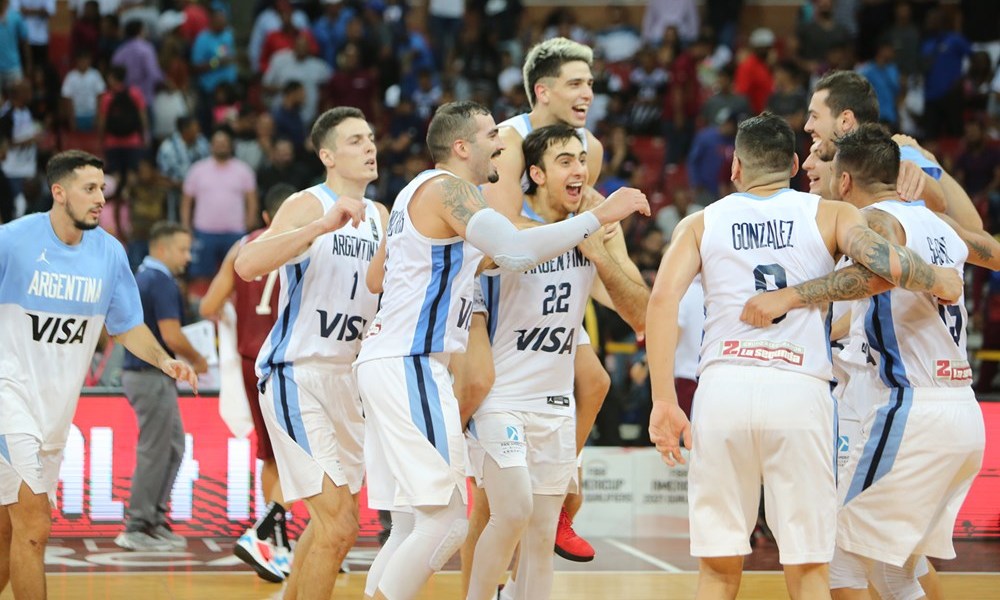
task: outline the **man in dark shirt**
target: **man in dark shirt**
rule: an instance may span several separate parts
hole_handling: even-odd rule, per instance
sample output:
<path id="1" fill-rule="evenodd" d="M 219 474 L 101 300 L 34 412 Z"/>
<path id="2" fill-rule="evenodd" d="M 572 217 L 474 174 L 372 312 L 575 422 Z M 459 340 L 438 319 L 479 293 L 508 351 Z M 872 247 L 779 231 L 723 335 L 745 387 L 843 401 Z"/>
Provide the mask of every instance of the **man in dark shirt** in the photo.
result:
<path id="1" fill-rule="evenodd" d="M 141 551 L 164 551 L 184 548 L 187 541 L 172 532 L 166 522 L 167 502 L 184 454 L 185 438 L 174 381 L 130 352 L 126 352 L 122 380 L 125 394 L 136 413 L 139 429 L 135 470 L 133 474 L 126 528 L 115 540 L 116 545 L 126 549 Z M 207 371 L 207 362 L 190 344 L 181 329 L 184 313 L 184 301 L 179 287 L 174 278 L 183 271 L 191 259 L 191 233 L 179 224 L 162 222 L 153 226 L 150 233 L 150 254 L 143 261 L 136 275 L 145 322 L 161 345 L 174 356 L 179 356 L 190 362 L 198 374 Z"/>

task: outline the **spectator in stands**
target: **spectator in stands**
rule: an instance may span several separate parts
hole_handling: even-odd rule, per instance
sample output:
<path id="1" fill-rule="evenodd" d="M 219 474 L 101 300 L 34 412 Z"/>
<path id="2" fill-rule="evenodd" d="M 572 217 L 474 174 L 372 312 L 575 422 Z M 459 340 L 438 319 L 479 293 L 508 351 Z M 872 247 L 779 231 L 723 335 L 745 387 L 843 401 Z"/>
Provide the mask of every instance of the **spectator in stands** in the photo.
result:
<path id="1" fill-rule="evenodd" d="M 111 63 L 112 56 L 122 42 L 122 34 L 118 17 L 114 14 L 102 16 L 100 22 L 100 36 L 98 42 L 98 51 L 97 68 L 103 72 L 106 72 Z"/>
<path id="2" fill-rule="evenodd" d="M 959 33 L 955 31 L 947 15 L 940 9 L 933 9 L 927 15 L 925 25 L 926 36 L 921 48 L 921 54 L 926 64 L 926 75 L 924 81 L 924 130 L 931 139 L 943 136 L 956 137 L 962 134 L 963 102 L 961 82 L 963 61 L 971 54 L 971 47 L 968 41 Z"/>
<path id="3" fill-rule="evenodd" d="M 303 161 L 296 160 L 296 148 L 292 141 L 286 138 L 278 138 L 275 142 L 270 164 L 257 171 L 257 184 L 258 194 L 262 196 L 275 185 L 283 183 L 292 185 L 296 190 L 306 189 L 314 178 Z"/>
<path id="4" fill-rule="evenodd" d="M 167 219 L 174 221 L 179 220 L 179 208 L 183 181 L 190 167 L 197 161 L 207 157 L 210 153 L 209 143 L 201 134 L 200 126 L 197 120 L 184 113 L 175 117 L 175 121 L 170 127 L 170 133 L 159 141 L 156 157 L 156 164 L 160 172 L 169 184 L 169 191 L 167 203 Z M 159 118 L 158 112 L 155 117 Z"/>
<path id="5" fill-rule="evenodd" d="M 238 117 L 240 109 L 242 105 L 242 100 L 234 85 L 230 83 L 222 83 L 215 88 L 213 95 L 213 101 L 210 108 L 211 116 L 211 121 L 213 129 L 222 126 L 229 127 Z"/>
<path id="6" fill-rule="evenodd" d="M 10 183 L 11 191 L 15 198 L 20 194 L 23 182 L 36 176 L 37 167 L 38 142 L 43 132 L 27 104 L 32 96 L 32 87 L 28 80 L 22 78 L 9 88 L 7 100 L 0 109 L 0 127 L 9 137 L 9 145 L 6 156 L 2 164 L 2 168 Z"/>
<path id="7" fill-rule="evenodd" d="M 963 114 L 967 116 L 987 113 L 991 89 L 991 85 L 994 78 L 994 71 L 989 54 L 985 51 L 976 51 L 971 54 L 967 72 L 962 79 L 963 107 Z"/>
<path id="8" fill-rule="evenodd" d="M 307 133 L 306 125 L 302 117 L 302 107 L 305 101 L 305 94 L 304 87 L 299 81 L 291 81 L 282 88 L 280 102 L 276 108 L 272 109 L 271 114 L 275 124 L 276 136 L 290 139 L 295 146 L 296 154 L 300 155 L 304 152 Z"/>
<path id="9" fill-rule="evenodd" d="M 667 143 L 666 164 L 677 165 L 683 161 L 688 154 L 695 128 L 695 121 L 701 107 L 702 89 L 698 79 L 698 65 L 711 53 L 711 41 L 706 37 L 700 37 L 697 41 L 675 56 L 670 65 L 669 72 L 669 85 L 664 98 L 664 106 L 662 115 Z"/>
<path id="10" fill-rule="evenodd" d="M 144 22 L 140 20 L 131 20 L 125 26 L 125 36 L 126 40 L 114 53 L 112 57 L 112 65 L 123 67 L 126 73 L 125 80 L 126 85 L 138 88 L 142 93 L 146 104 L 150 105 L 154 98 L 156 86 L 163 80 L 164 76 L 159 64 L 156 51 L 152 44 L 146 38 L 146 31 Z"/>
<path id="11" fill-rule="evenodd" d="M 673 232 L 679 222 L 689 215 L 704 210 L 704 206 L 693 202 L 691 191 L 683 187 L 676 187 L 673 192 L 673 200 L 672 204 L 662 207 L 656 215 L 656 227 L 663 235 L 667 243 L 671 240 Z"/>
<path id="12" fill-rule="evenodd" d="M 24 66 L 22 60 L 22 46 L 27 37 L 26 27 L 20 13 L 10 6 L 10 0 L 0 0 L 0 91 L 9 89 L 14 84 L 24 78 Z"/>
<path id="13" fill-rule="evenodd" d="M 693 141 L 691 151 L 688 156 L 688 178 L 693 190 L 696 204 L 706 206 L 723 196 L 720 183 L 730 163 L 735 142 L 737 117 L 723 110 L 716 114 L 714 123 L 698 131 Z"/>
<path id="14" fill-rule="evenodd" d="M 158 144 L 175 133 L 177 120 L 181 117 L 188 116 L 191 112 L 187 97 L 184 92 L 175 85 L 174 81 L 168 78 L 160 85 L 153 102 L 152 109 L 152 129 L 154 142 Z"/>
<path id="15" fill-rule="evenodd" d="M 418 76 L 416 89 L 412 93 L 412 98 L 416 111 L 416 115 L 423 121 L 428 122 L 436 109 L 441 103 L 442 95 L 442 88 L 439 80 L 430 71 L 421 71 Z"/>
<path id="16" fill-rule="evenodd" d="M 183 21 L 177 20 L 185 18 L 184 14 L 173 11 L 172 14 L 161 15 L 161 37 L 158 56 L 159 64 L 170 89 L 175 89 L 185 93 L 189 92 L 191 75 L 190 45 L 183 36 L 181 28 Z"/>
<path id="17" fill-rule="evenodd" d="M 49 64 L 48 48 L 49 44 L 49 21 L 56 11 L 56 0 L 18 0 L 18 9 L 24 20 L 26 31 L 26 39 L 28 47 L 28 60 L 29 70 Z"/>
<path id="18" fill-rule="evenodd" d="M 139 162 L 138 170 L 128 173 L 126 183 L 122 193 L 123 198 L 129 209 L 130 228 L 128 232 L 126 245 L 129 261 L 133 271 L 137 270 L 145 257 L 149 254 L 150 233 L 155 224 L 167 218 L 167 207 L 170 188 L 164 178 L 157 170 L 151 159 L 144 157 Z"/>
<path id="19" fill-rule="evenodd" d="M 199 74 L 198 79 L 203 125 L 209 120 L 209 109 L 215 88 L 224 83 L 236 84 L 237 79 L 235 38 L 228 24 L 228 15 L 224 5 L 214 3 L 212 9 L 210 27 L 199 34 L 192 48 L 191 58 L 195 72 Z"/>
<path id="20" fill-rule="evenodd" d="M 401 43 L 397 48 L 397 54 L 400 61 L 404 64 L 408 63 L 412 72 L 418 72 L 422 70 L 437 70 L 431 46 L 424 31 L 420 17 L 416 11 L 411 11 L 405 15 L 405 32 Z M 362 62 L 365 58 L 362 54 L 359 58 Z M 364 112 L 370 117 L 370 113 Z"/>
<path id="21" fill-rule="evenodd" d="M 669 76 L 666 70 L 658 64 L 656 54 L 650 49 L 645 49 L 638 54 L 638 64 L 631 72 L 629 76 L 630 86 L 634 93 L 629 118 L 629 131 L 634 134 L 649 134 L 658 133 L 660 129 L 659 123 L 662 115 L 664 94 L 669 80 Z"/>
<path id="22" fill-rule="evenodd" d="M 310 26 L 309 18 L 303 11 L 294 9 L 288 0 L 276 0 L 267 2 L 267 7 L 255 18 L 248 45 L 247 51 L 250 67 L 256 71 L 260 64 L 265 42 L 269 34 L 282 27 L 282 11 L 290 12 L 291 22 L 295 30 L 301 30 Z"/>
<path id="23" fill-rule="evenodd" d="M 168 138 L 162 141 L 157 151 L 156 164 L 160 172 L 170 183 L 173 188 L 179 191 L 192 165 L 208 157 L 211 152 L 208 140 L 202 135 L 199 123 L 196 119 L 186 116 L 182 116 L 177 119 L 174 133 Z"/>
<path id="24" fill-rule="evenodd" d="M 258 113 L 253 107 L 245 106 L 241 111 L 238 119 L 234 124 L 235 156 L 250 166 L 255 172 L 270 163 L 275 140 L 275 130 L 274 121 L 269 112 Z"/>
<path id="25" fill-rule="evenodd" d="M 772 31 L 766 28 L 757 28 L 751 34 L 749 40 L 750 51 L 743 60 L 739 62 L 735 73 L 734 90 L 743 95 L 748 99 L 752 114 L 760 113 L 764 108 L 774 88 L 773 76 L 770 68 L 770 59 L 775 41 L 775 37 Z"/>
<path id="26" fill-rule="evenodd" d="M 147 143 L 149 130 L 148 112 L 143 94 L 138 88 L 125 84 L 125 68 L 117 66 L 111 68 L 108 74 L 108 91 L 101 97 L 98 111 L 97 126 L 100 143 L 105 155 L 105 172 L 113 175 L 122 183 L 126 173 L 136 169 Z"/>
<path id="27" fill-rule="evenodd" d="M 289 0 L 279 0 L 277 6 L 281 22 L 280 27 L 267 34 L 260 52 L 259 62 L 256 66 L 259 73 L 266 73 L 272 58 L 276 52 L 293 48 L 298 40 L 304 39 L 307 45 L 307 54 L 314 55 L 318 54 L 319 47 L 308 26 L 304 27 L 297 27 L 293 21 L 293 11 Z"/>
<path id="28" fill-rule="evenodd" d="M 346 23 L 354 14 L 353 8 L 345 7 L 341 0 L 322 0 L 323 14 L 313 23 L 312 34 L 319 47 L 319 56 L 332 68 L 336 66 L 337 53 L 346 41 Z M 384 43 L 391 44 L 391 40 L 386 39 Z"/>
<path id="29" fill-rule="evenodd" d="M 805 117 L 808 101 L 798 66 L 793 61 L 787 60 L 776 64 L 774 71 L 774 91 L 769 98 L 766 106 L 767 110 L 785 118 L 795 132 L 803 129 L 805 122 Z"/>
<path id="30" fill-rule="evenodd" d="M 189 271 L 193 288 L 201 288 L 202 293 L 210 278 L 214 276 L 230 247 L 243 235 L 257 226 L 258 212 L 258 199 L 255 174 L 245 163 L 233 157 L 232 134 L 225 129 L 216 130 L 211 139 L 211 157 L 200 160 L 191 167 L 184 181 L 181 205 L 181 223 L 194 231 L 194 258 Z"/>
<path id="31" fill-rule="evenodd" d="M 594 43 L 594 51 L 600 51 L 608 61 L 615 62 L 631 60 L 642 46 L 643 41 L 638 30 L 628 21 L 628 16 L 623 6 L 614 5 L 609 8 L 608 24 L 597 32 Z M 647 7 L 647 16 L 651 8 Z"/>
<path id="32" fill-rule="evenodd" d="M 621 187 L 630 186 L 636 187 L 636 177 L 641 168 L 640 161 L 638 157 L 632 149 L 632 140 L 628 137 L 626 127 L 622 125 L 613 125 L 605 146 L 604 166 L 602 170 L 603 180 L 599 185 L 599 191 L 606 197 Z"/>
<path id="33" fill-rule="evenodd" d="M 177 0 L 178 7 L 183 14 L 185 18 L 183 23 L 180 27 L 180 32 L 185 41 L 190 45 L 194 43 L 200 33 L 210 27 L 210 16 L 206 8 L 199 3 L 199 0 Z"/>
<path id="34" fill-rule="evenodd" d="M 894 12 L 894 19 L 886 34 L 893 44 L 895 57 L 902 76 L 907 77 L 918 74 L 922 71 L 920 53 L 920 30 L 913 22 L 912 8 L 909 2 L 902 0 L 897 0 Z"/>
<path id="35" fill-rule="evenodd" d="M 832 48 L 849 46 L 853 41 L 853 35 L 844 25 L 836 21 L 834 17 L 834 0 L 815 0 L 813 4 L 814 8 L 812 18 L 801 24 L 797 30 L 797 34 L 799 53 L 798 58 L 803 69 L 809 73 L 816 73 L 820 64 L 827 60 L 828 53 Z"/>
<path id="36" fill-rule="evenodd" d="M 894 130 L 899 130 L 899 107 L 902 101 L 903 84 L 900 71 L 895 61 L 895 48 L 890 37 L 884 37 L 879 41 L 874 59 L 861 65 L 857 69 L 871 84 L 877 97 L 879 106 L 879 120 Z"/>
<path id="37" fill-rule="evenodd" d="M 465 0 L 428 0 L 428 30 L 436 64 L 439 69 L 456 57 L 454 54 L 455 44 L 461 34 L 465 12 Z"/>
<path id="38" fill-rule="evenodd" d="M 734 68 L 728 64 L 719 71 L 716 83 L 717 87 L 717 92 L 708 98 L 703 105 L 700 113 L 700 117 L 704 123 L 711 124 L 717 123 L 721 111 L 725 110 L 727 115 L 731 115 L 739 120 L 750 115 L 751 111 L 750 105 L 745 95 L 734 91 L 733 86 Z"/>
<path id="39" fill-rule="evenodd" d="M 303 85 L 305 97 L 301 111 L 301 116 L 304 123 L 311 124 L 317 115 L 321 87 L 329 81 L 333 73 L 329 65 L 324 61 L 310 54 L 309 40 L 304 36 L 300 36 L 295 42 L 294 48 L 282 50 L 274 54 L 262 81 L 266 90 L 272 94 L 280 90 L 291 81 L 298 81 Z M 280 95 L 274 101 L 272 108 L 276 108 L 280 101 Z"/>
<path id="40" fill-rule="evenodd" d="M 706 0 L 706 19 L 711 31 L 722 45 L 730 48 L 734 46 L 733 42 L 740 17 L 742 13 L 744 0 Z"/>
<path id="41" fill-rule="evenodd" d="M 695 0 L 650 0 L 647 5 L 642 24 L 642 40 L 654 45 L 660 45 L 663 40 L 665 30 L 669 27 L 675 27 L 683 44 L 691 43 L 698 38 L 700 23 Z"/>
<path id="42" fill-rule="evenodd" d="M 966 120 L 963 152 L 956 158 L 954 168 L 955 178 L 965 191 L 980 205 L 982 201 L 989 200 L 991 205 L 1000 203 L 1000 150 L 996 143 L 991 143 L 985 135 L 981 117 Z M 992 231 L 1000 230 L 996 225 Z"/>
<path id="43" fill-rule="evenodd" d="M 101 19 L 97 0 L 88 0 L 83 6 L 82 13 L 73 22 L 70 35 L 70 50 L 75 56 L 82 51 L 91 54 L 92 62 L 97 60 L 100 35 L 101 31 Z"/>
<path id="44" fill-rule="evenodd" d="M 106 91 L 106 85 L 103 77 L 97 70 L 92 67 L 92 53 L 88 51 L 81 51 L 76 55 L 75 68 L 67 74 L 61 87 L 61 96 L 64 100 L 66 109 L 67 120 L 71 128 L 80 132 L 90 132 L 95 130 L 99 97 Z"/>
<path id="45" fill-rule="evenodd" d="M 360 63 L 360 53 L 358 47 L 353 44 L 346 44 L 338 56 L 338 66 L 333 76 L 327 86 L 323 103 L 323 110 L 337 106 L 351 106 L 359 109 L 373 122 L 379 122 L 381 118 L 381 102 L 377 102 L 378 82 L 378 74 L 372 69 L 363 68 Z"/>

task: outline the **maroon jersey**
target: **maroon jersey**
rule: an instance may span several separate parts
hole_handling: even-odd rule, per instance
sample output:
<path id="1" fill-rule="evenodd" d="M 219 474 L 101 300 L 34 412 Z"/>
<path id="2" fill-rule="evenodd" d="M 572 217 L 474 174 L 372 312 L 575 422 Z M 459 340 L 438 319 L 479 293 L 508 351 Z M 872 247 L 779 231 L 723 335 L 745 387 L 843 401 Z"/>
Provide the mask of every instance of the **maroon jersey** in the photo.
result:
<path id="1" fill-rule="evenodd" d="M 243 357 L 255 361 L 262 345 L 276 321 L 278 312 L 279 284 L 278 272 L 274 271 L 267 276 L 259 277 L 252 281 L 246 282 L 234 273 L 235 310 L 237 315 L 236 331 L 238 352 Z M 260 228 L 241 239 L 241 244 L 245 244 L 253 240 L 266 230 Z"/>

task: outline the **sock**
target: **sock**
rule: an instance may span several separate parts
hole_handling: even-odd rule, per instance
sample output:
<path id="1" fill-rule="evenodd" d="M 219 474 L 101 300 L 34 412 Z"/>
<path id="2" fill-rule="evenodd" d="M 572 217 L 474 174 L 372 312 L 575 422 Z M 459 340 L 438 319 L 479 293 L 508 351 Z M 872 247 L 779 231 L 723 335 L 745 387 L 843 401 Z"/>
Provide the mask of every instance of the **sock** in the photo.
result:
<path id="1" fill-rule="evenodd" d="M 276 502 L 271 501 L 267 506 L 267 511 L 253 526 L 259 540 L 264 540 L 270 537 L 274 530 L 276 521 L 284 519 L 285 510 L 283 506 Z"/>

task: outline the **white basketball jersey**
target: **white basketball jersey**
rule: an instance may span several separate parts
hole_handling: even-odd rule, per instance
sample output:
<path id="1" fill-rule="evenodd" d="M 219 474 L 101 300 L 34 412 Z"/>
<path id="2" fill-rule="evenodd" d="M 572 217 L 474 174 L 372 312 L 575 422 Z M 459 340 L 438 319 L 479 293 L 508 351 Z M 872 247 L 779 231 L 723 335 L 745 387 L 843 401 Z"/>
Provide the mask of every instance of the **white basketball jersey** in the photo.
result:
<path id="1" fill-rule="evenodd" d="M 827 309 L 813 307 L 792 311 L 767 328 L 754 328 L 739 319 L 746 302 L 757 293 L 792 286 L 828 274 L 833 270 L 834 262 L 816 223 L 819 196 L 785 189 L 767 198 L 741 193 L 734 193 L 710 205 L 704 212 L 705 229 L 700 248 L 706 317 L 699 374 L 709 365 L 718 362 L 785 369 L 828 380 L 832 379 Z"/>
<path id="2" fill-rule="evenodd" d="M 963 295 L 955 305 L 941 306 L 932 295 L 897 288 L 855 304 L 851 336 L 863 337 L 869 345 L 882 382 L 890 388 L 933 387 L 959 387 L 971 385 L 972 373 L 967 359 L 966 338 L 967 314 Z M 865 210 L 883 210 L 897 219 L 906 234 L 906 245 L 929 264 L 953 267 L 962 273 L 969 249 L 954 230 L 921 203 L 906 203 L 895 201 L 882 201 Z"/>
<path id="3" fill-rule="evenodd" d="M 387 233 L 387 252 L 381 305 L 363 341 L 358 362 L 382 358 L 461 352 L 465 351 L 473 310 L 473 284 L 475 273 L 483 253 L 458 236 L 446 239 L 431 239 L 416 231 L 408 211 L 408 205 L 416 191 L 427 181 L 440 176 L 455 177 L 450 172 L 436 169 L 422 172 L 400 192 L 391 211 Z"/>
<path id="4" fill-rule="evenodd" d="M 529 117 L 529 113 L 522 113 L 506 120 L 499 124 L 498 127 L 510 127 L 517 131 L 521 137 L 522 141 L 534 130 Z M 584 152 L 588 151 L 588 143 L 589 141 L 586 128 L 580 127 L 576 129 L 581 139 Z M 528 180 L 527 168 L 521 177 L 522 191 L 528 191 Z"/>
<path id="5" fill-rule="evenodd" d="M 311 359 L 350 363 L 357 357 L 363 334 L 377 310 L 378 297 L 368 291 L 365 281 L 366 272 L 383 234 L 380 216 L 374 202 L 365 198 L 366 210 L 365 220 L 356 227 L 350 223 L 339 229 L 317 237 L 308 250 L 279 269 L 280 289 L 278 317 L 258 356 L 256 371 L 261 380 L 267 379 L 275 366 Z M 321 202 L 324 214 L 332 208 L 338 196 L 323 183 L 306 190 Z"/>
<path id="6" fill-rule="evenodd" d="M 492 389 L 482 405 L 483 409 L 513 410 L 561 414 L 573 414 L 575 403 L 573 399 L 574 361 L 587 303 L 597 270 L 578 249 L 574 248 L 523 273 L 498 270 L 498 275 L 481 277 L 488 313 L 488 323 L 496 376 Z M 526 202 L 522 211 L 522 216 L 542 221 Z"/>

